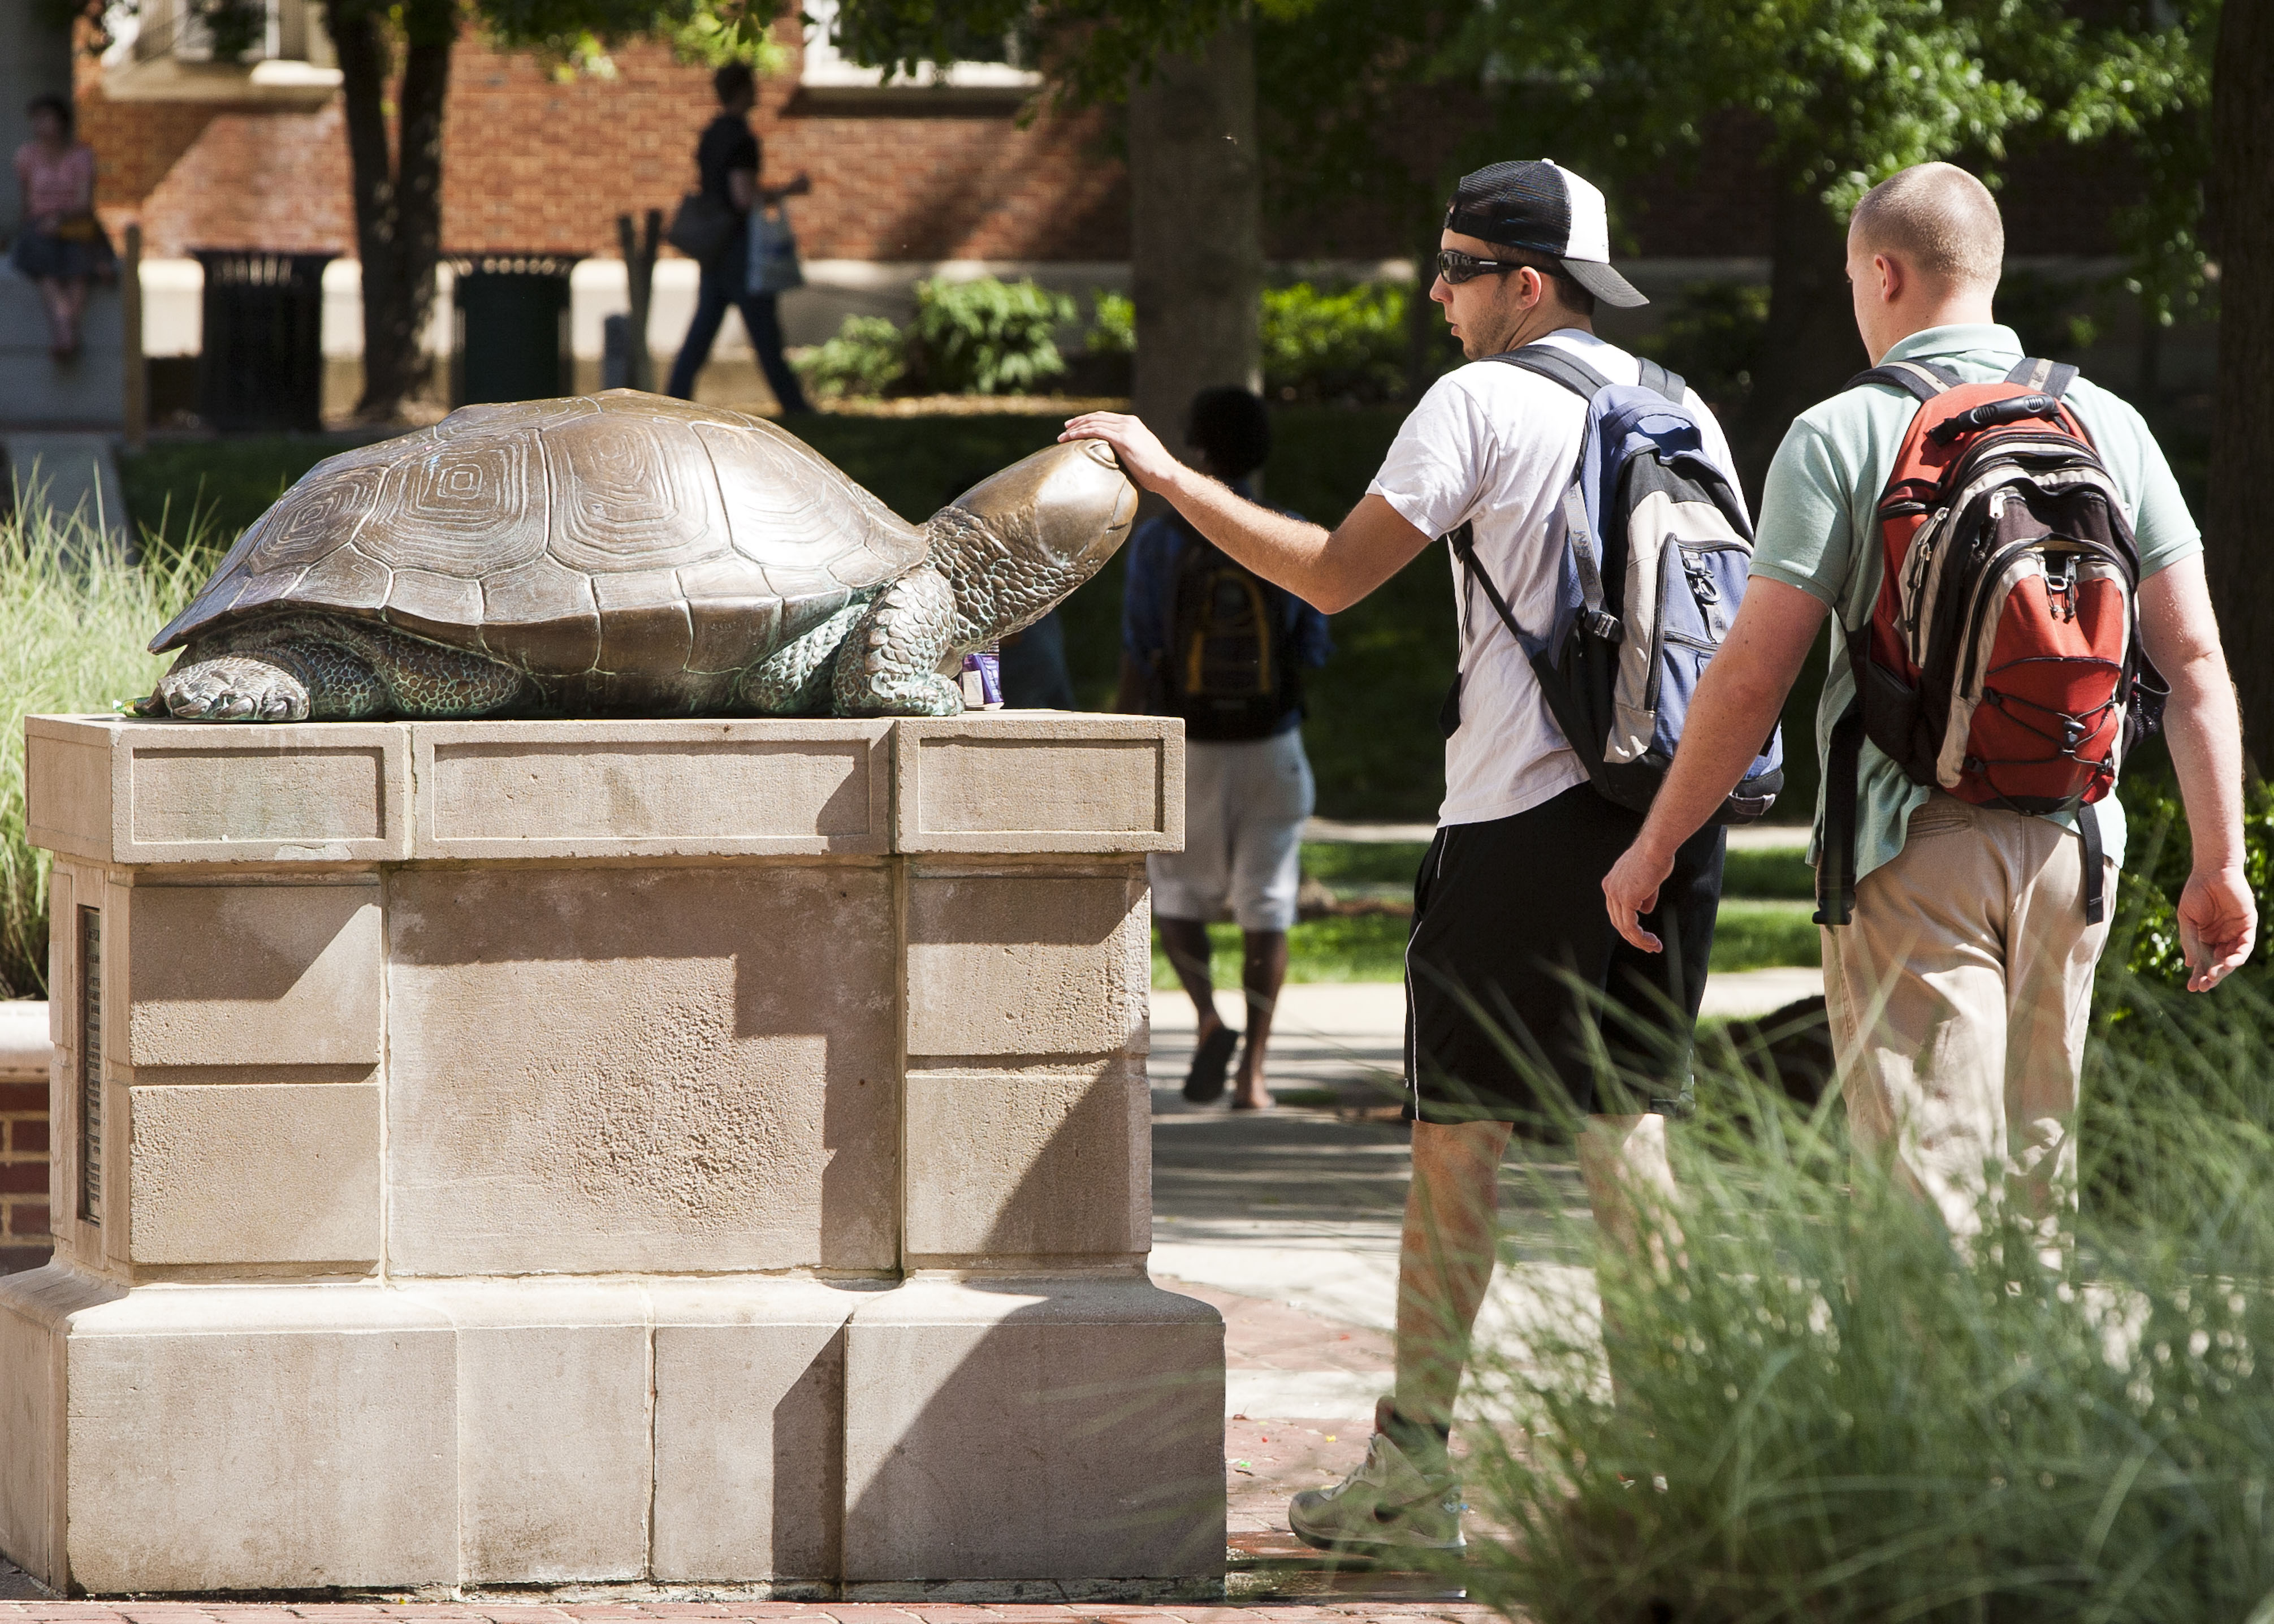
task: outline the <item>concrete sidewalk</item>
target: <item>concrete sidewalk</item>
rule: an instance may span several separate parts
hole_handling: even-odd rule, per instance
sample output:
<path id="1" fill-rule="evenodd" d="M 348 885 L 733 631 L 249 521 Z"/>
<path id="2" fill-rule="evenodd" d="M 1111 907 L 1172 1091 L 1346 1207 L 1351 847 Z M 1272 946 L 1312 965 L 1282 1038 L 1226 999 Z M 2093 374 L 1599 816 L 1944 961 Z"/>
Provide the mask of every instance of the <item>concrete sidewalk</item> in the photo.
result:
<path id="1" fill-rule="evenodd" d="M 373 1603 L 252 1603 L 222 1599 L 202 1602 L 73 1602 L 0 1599 L 0 1624 L 688 1624 L 689 1620 L 750 1621 L 754 1624 L 1220 1624 L 1224 1620 L 1269 1620 L 1271 1624 L 1344 1624 L 1347 1621 L 1446 1620 L 1448 1624 L 1482 1624 L 1497 1617 L 1489 1609 L 1418 1586 L 1410 1576 L 1348 1571 L 1321 1576 L 1300 1592 L 1242 1602 L 1169 1605 L 1020 1603 L 1001 1605 L 760 1601 L 616 1603 L 558 1603 L 503 1598 L 487 1601 L 411 1600 Z M 0 1588 L 6 1584 L 6 1565 L 0 1562 Z"/>
<path id="2" fill-rule="evenodd" d="M 1390 1379 L 1387 1332 L 1395 1326 L 1398 1242 L 1410 1166 L 1407 1130 L 1400 1121 L 1403 992 L 1396 984 L 1303 984 L 1284 988 L 1273 1032 L 1270 1080 L 1286 1105 L 1262 1114 L 1188 1105 L 1179 1091 L 1192 1053 L 1195 1013 L 1181 993 L 1155 991 L 1150 1075 L 1154 1115 L 1154 1275 L 1218 1304 L 1231 1332 L 1226 1412 L 1258 1421 L 1364 1422 Z M 1586 1204 L 1574 1163 L 1536 1152 L 1528 1159 L 1514 1152 L 1502 1168 L 1502 1237 L 1516 1262 L 1499 1271 L 1479 1326 L 1480 1337 L 1521 1343 L 1527 1325 L 1592 1321 L 1599 1311 L 1591 1275 L 1574 1253 L 1566 1218 L 1585 1220 Z M 1716 976 L 1707 984 L 1706 1014 L 1758 1015 L 1823 991 L 1820 971 L 1787 968 Z M 1218 992 L 1219 1013 L 1236 1026 L 1246 1021 L 1238 994 Z M 1263 1343 L 1243 1341 L 1243 1326 L 1254 1326 Z"/>
<path id="3" fill-rule="evenodd" d="M 12 502 L 28 517 L 33 509 L 45 510 L 59 527 L 69 528 L 75 518 L 102 538 L 107 549 L 122 559 L 133 556 L 127 512 L 109 435 L 102 434 L 11 430 L 0 434 L 0 449 L 4 455 Z"/>

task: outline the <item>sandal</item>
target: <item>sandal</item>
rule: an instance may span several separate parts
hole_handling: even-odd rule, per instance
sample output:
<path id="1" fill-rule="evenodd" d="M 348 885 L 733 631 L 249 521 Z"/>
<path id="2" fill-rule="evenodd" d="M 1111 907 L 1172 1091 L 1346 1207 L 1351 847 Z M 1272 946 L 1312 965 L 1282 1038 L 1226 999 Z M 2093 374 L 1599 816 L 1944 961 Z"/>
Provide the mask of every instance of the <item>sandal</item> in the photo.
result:
<path id="1" fill-rule="evenodd" d="M 1183 1089 L 1183 1099 L 1197 1106 L 1213 1103 L 1224 1093 L 1226 1075 L 1239 1038 L 1239 1033 L 1221 1023 L 1196 1048 Z"/>

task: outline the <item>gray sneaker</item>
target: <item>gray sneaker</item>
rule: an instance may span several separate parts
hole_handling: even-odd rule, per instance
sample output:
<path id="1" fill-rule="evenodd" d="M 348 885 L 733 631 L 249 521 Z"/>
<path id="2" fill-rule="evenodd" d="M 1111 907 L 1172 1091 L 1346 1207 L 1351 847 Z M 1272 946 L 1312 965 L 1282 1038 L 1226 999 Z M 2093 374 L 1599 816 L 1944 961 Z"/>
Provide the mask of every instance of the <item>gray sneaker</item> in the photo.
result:
<path id="1" fill-rule="evenodd" d="M 1316 1549 L 1366 1553 L 1406 1549 L 1460 1553 L 1466 1547 L 1459 1520 L 1463 1504 L 1461 1485 L 1448 1469 L 1427 1472 L 1384 1433 L 1375 1432 L 1364 1462 L 1337 1486 L 1298 1492 L 1288 1505 L 1289 1525 L 1298 1537 Z"/>

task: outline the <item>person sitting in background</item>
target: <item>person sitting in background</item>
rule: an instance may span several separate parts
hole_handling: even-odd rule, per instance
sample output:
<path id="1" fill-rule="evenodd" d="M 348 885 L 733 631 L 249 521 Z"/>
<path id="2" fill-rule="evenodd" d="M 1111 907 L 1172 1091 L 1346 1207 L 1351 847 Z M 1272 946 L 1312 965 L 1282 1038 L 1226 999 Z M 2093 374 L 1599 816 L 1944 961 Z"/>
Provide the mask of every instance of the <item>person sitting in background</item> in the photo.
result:
<path id="1" fill-rule="evenodd" d="M 38 283 L 47 309 L 52 355 L 60 361 L 76 355 L 81 344 L 80 325 L 91 278 L 109 281 L 116 273 L 115 257 L 93 209 L 96 168 L 93 147 L 74 140 L 74 112 L 70 102 L 58 94 L 43 94 L 31 101 L 27 110 L 34 137 L 19 148 L 13 159 L 21 196 L 21 225 L 12 245 L 11 261 L 18 271 Z"/>
<path id="2" fill-rule="evenodd" d="M 697 309 L 672 371 L 666 392 L 678 399 L 693 399 L 696 375 L 707 360 L 729 305 L 740 310 L 750 342 L 769 385 L 786 415 L 809 411 L 799 381 L 784 357 L 776 294 L 747 291 L 750 211 L 811 191 L 810 178 L 802 172 L 787 185 L 770 189 L 760 185 L 763 147 L 747 123 L 757 101 L 755 77 L 748 64 L 732 62 L 716 71 L 712 85 L 722 110 L 702 134 L 696 155 L 701 190 L 733 211 L 737 223 L 719 248 L 702 262 Z"/>
<path id="3" fill-rule="evenodd" d="M 1235 563 L 1173 510 L 1142 525 L 1129 542 L 1118 710 L 1180 716 L 1186 725 L 1185 850 L 1148 857 L 1156 920 L 1169 958 L 1197 1010 L 1196 1047 L 1184 1096 L 1197 1104 L 1218 1099 L 1239 1035 L 1220 1018 L 1214 1005 L 1207 922 L 1229 911 L 1241 928 L 1247 1023 L 1232 1102 L 1235 1110 L 1269 1107 L 1264 1069 L 1272 1016 L 1288 965 L 1288 931 L 1295 920 L 1301 830 L 1314 806 L 1314 781 L 1302 744 L 1301 670 L 1322 665 L 1331 649 L 1325 616 L 1298 597 Z M 1202 472 L 1243 495 L 1270 450 L 1269 420 L 1261 399 L 1242 388 L 1203 389 L 1190 404 L 1187 437 Z"/>

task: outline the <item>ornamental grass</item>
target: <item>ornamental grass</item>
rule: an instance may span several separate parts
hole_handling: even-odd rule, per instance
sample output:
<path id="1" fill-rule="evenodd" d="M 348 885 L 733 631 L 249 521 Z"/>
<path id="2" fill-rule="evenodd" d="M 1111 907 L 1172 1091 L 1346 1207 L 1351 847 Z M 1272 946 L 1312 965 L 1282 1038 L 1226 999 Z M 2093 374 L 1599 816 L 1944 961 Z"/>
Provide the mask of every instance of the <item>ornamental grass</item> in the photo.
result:
<path id="1" fill-rule="evenodd" d="M 1757 1054 L 1701 1053 L 1698 1116 L 1674 1133 L 1678 1240 L 1653 1264 L 1611 1250 L 1578 1212 L 1562 1239 L 1595 1262 L 1603 1315 L 1542 1314 L 1525 1325 L 1522 1345 L 1480 1349 L 1470 1389 L 1493 1424 L 1469 1426 L 1468 1497 L 1484 1529 L 1460 1572 L 1472 1594 L 1533 1624 L 1891 1624 L 1898 1620 L 1977 1624 L 2264 1624 L 2274 1618 L 2274 1005 L 2263 969 L 2245 970 L 2212 995 L 2192 997 L 2127 970 L 2120 940 L 2105 961 L 2081 1115 L 2080 1198 L 2067 1250 L 2052 1252 L 2009 1212 L 1968 1247 L 1955 1247 L 1930 1212 L 1852 1160 L 1836 1096 L 1808 1107 L 1785 1097 Z M 1569 1212 L 1542 1167 L 1542 1210 Z"/>
<path id="2" fill-rule="evenodd" d="M 148 656 L 144 646 L 202 581 L 215 558 L 209 549 L 195 546 L 168 553 L 167 561 L 145 566 L 119 561 L 100 529 L 82 515 L 62 517 L 21 494 L 13 517 L 0 519 L 0 998 L 46 996 L 49 855 L 29 844 L 26 825 L 24 719 L 36 714 L 109 712 L 150 691 L 172 658 Z"/>

